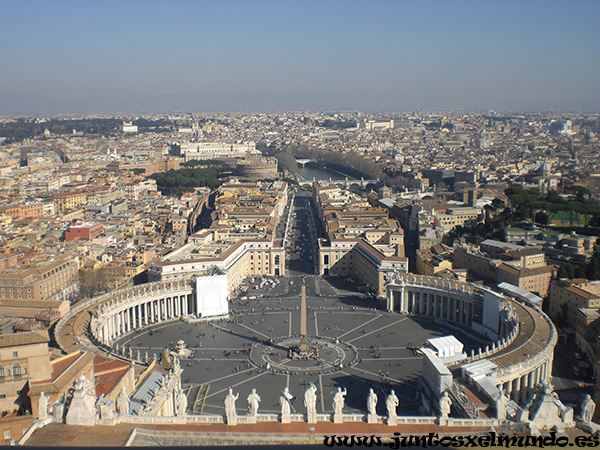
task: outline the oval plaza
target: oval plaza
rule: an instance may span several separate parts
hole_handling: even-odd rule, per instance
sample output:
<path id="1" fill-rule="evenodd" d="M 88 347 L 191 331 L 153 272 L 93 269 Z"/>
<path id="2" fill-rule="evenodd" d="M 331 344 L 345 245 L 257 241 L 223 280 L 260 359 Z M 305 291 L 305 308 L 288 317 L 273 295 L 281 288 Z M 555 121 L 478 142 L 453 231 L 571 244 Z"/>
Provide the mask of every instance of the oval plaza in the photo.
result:
<path id="1" fill-rule="evenodd" d="M 549 380 L 556 334 L 551 322 L 537 306 L 474 284 L 410 274 L 399 274 L 387 282 L 387 300 L 386 305 L 357 297 L 355 305 L 371 301 L 367 309 L 321 294 L 309 301 L 309 314 L 314 317 L 316 333 L 327 335 L 334 353 L 356 354 L 353 361 L 341 357 L 346 367 L 318 373 L 318 366 L 314 372 L 284 358 L 276 364 L 273 359 L 264 359 L 279 369 L 289 363 L 288 380 L 304 383 L 297 375 L 314 373 L 326 377 L 369 373 L 367 366 L 378 363 L 376 354 L 370 363 L 373 350 L 359 347 L 365 335 L 377 339 L 383 359 L 400 352 L 391 350 L 397 342 L 395 328 L 388 328 L 402 320 L 417 321 L 426 319 L 429 328 L 444 330 L 422 339 L 430 345 L 421 346 L 422 342 L 403 342 L 419 356 L 418 361 L 397 363 L 387 370 L 387 386 L 393 386 L 397 379 L 401 405 L 405 404 L 412 417 L 441 417 L 440 400 L 448 391 L 453 402 L 451 420 L 476 420 L 486 418 L 477 411 L 486 408 L 489 420 L 498 420 L 494 411 L 495 401 L 504 393 L 508 398 L 512 414 L 516 415 L 536 394 L 536 386 Z M 248 354 L 264 352 L 261 345 L 299 334 L 294 328 L 296 306 L 263 307 L 258 301 L 232 314 L 228 305 L 226 274 L 197 277 L 194 283 L 186 280 L 163 281 L 122 289 L 79 305 L 57 326 L 58 342 L 68 352 L 82 343 L 144 365 L 151 364 L 157 349 L 135 348 L 136 337 L 165 326 L 177 331 L 185 326 L 209 326 L 208 330 L 222 329 L 229 334 L 243 334 L 257 344 L 248 345 Z M 331 316 L 358 317 L 369 310 L 374 316 L 358 320 L 352 330 L 336 328 L 322 319 Z M 265 317 L 289 317 L 282 327 L 260 328 L 257 322 Z M 250 359 L 247 364 L 256 374 L 277 375 L 275 369 Z M 163 401 L 170 406 L 151 410 L 167 416 L 177 414 L 171 395 L 164 395 Z M 207 417 L 215 417 L 224 393 L 206 402 Z M 201 368 L 211 377 L 216 369 L 208 358 L 194 362 L 194 370 Z M 352 420 L 356 420 L 362 407 L 360 401 L 348 401 Z M 330 402 L 325 400 L 318 420 L 329 420 Z M 391 318 L 381 329 L 370 328 L 378 316 Z M 404 380 L 416 374 L 418 379 L 415 387 L 403 389 Z M 184 356 L 180 361 L 183 380 L 190 365 Z M 182 333 L 180 338 L 193 348 L 196 340 Z M 315 277 L 309 281 L 316 287 L 324 285 L 322 279 Z M 476 393 L 482 404 L 475 403 L 465 390 Z M 278 420 L 277 409 L 265 407 L 274 420 Z M 188 420 L 205 420 L 191 418 L 200 412 L 191 407 Z M 303 392 L 302 385 L 290 386 L 294 394 Z M 74 339 L 71 335 L 87 330 L 87 336 Z M 293 299 L 271 299 L 273 306 Z M 300 410 L 290 420 L 304 420 Z M 155 330 L 153 339 L 160 341 L 160 334 Z M 468 341 L 468 350 L 464 352 L 462 341 Z M 228 329 L 220 324 L 234 322 Z M 195 347 L 195 354 L 201 353 L 202 347 Z M 190 404 L 198 398 L 187 398 Z M 169 342 L 161 342 L 164 347 L 169 347 Z M 117 341 L 130 344 L 118 346 Z M 265 398 L 269 394 L 259 391 Z M 402 405 L 398 413 L 402 418 Z"/>

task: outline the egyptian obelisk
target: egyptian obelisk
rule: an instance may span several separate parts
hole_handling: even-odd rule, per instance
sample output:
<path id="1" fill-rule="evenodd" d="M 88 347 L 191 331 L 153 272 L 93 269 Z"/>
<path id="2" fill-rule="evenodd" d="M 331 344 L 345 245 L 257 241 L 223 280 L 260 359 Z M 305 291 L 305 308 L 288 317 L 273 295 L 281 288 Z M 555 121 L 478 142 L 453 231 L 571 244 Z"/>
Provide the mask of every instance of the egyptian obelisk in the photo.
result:
<path id="1" fill-rule="evenodd" d="M 305 279 L 304 276 L 302 280 L 301 295 L 301 315 L 300 334 L 301 336 L 299 350 L 301 354 L 307 352 L 307 337 L 306 339 L 307 331 L 307 316 L 306 293 Z"/>

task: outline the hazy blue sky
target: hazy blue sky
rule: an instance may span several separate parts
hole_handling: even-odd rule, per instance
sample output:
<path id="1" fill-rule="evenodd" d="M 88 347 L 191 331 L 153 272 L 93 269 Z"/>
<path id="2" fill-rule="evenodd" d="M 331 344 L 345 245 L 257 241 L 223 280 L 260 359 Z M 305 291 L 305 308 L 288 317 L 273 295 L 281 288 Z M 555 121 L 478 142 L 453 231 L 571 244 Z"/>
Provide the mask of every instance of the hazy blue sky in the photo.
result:
<path id="1" fill-rule="evenodd" d="M 64 113 L 264 111 L 275 110 L 409 110 L 417 108 L 447 108 L 521 110 L 600 110 L 600 0 L 577 0 L 367 1 L 247 0 L 185 1 L 0 0 L 3 21 L 0 27 L 0 115 Z"/>

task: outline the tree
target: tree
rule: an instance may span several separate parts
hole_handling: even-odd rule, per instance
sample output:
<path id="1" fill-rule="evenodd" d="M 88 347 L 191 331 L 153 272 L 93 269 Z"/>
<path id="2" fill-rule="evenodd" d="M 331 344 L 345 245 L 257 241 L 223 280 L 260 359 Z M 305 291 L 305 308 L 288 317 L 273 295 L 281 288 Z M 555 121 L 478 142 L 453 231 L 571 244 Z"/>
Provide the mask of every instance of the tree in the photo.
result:
<path id="1" fill-rule="evenodd" d="M 298 165 L 295 157 L 290 153 L 284 152 L 280 152 L 275 155 L 278 161 L 279 170 L 284 169 L 291 172 L 296 172 L 298 168 Z"/>
<path id="2" fill-rule="evenodd" d="M 496 198 L 495 197 L 492 201 L 491 206 L 496 210 L 502 209 L 506 207 L 506 206 L 505 202 L 500 199 Z"/>
<path id="3" fill-rule="evenodd" d="M 541 211 L 535 213 L 534 219 L 535 223 L 541 226 L 547 226 L 549 222 L 549 220 L 548 216 L 545 212 Z"/>
<path id="4" fill-rule="evenodd" d="M 600 214 L 593 214 L 590 220 L 589 221 L 589 226 L 592 227 L 596 228 L 600 228 Z"/>
<path id="5" fill-rule="evenodd" d="M 590 280 L 596 280 L 600 279 L 600 245 L 596 244 L 592 255 L 589 261 L 586 265 L 585 273 L 587 278 Z"/>

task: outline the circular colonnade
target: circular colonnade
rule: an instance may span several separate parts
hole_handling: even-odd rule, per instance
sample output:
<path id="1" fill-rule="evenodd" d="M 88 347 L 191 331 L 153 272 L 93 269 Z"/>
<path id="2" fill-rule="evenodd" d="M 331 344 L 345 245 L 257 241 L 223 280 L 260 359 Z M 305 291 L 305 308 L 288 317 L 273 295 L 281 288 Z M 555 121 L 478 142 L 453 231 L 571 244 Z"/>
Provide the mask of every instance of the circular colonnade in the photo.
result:
<path id="1" fill-rule="evenodd" d="M 547 316 L 539 309 L 501 296 L 474 284 L 411 274 L 400 274 L 388 284 L 387 311 L 412 315 L 418 315 L 434 318 L 440 325 L 476 335 L 486 334 L 492 343 L 471 351 L 466 360 L 461 361 L 460 365 L 486 358 L 497 365 L 496 382 L 497 387 L 504 390 L 510 398 L 521 404 L 525 403 L 536 385 L 550 379 L 554 349 L 557 339 L 556 330 Z M 73 339 L 78 342 L 85 342 L 105 352 L 115 352 L 115 342 L 127 335 L 160 323 L 182 319 L 195 313 L 194 285 L 190 280 L 163 281 L 125 288 L 77 304 L 58 323 L 55 330 L 56 340 L 66 352 L 73 348 L 68 335 L 74 334 Z M 258 348 L 255 355 L 260 355 L 261 366 L 271 364 L 268 356 Z M 490 317 L 498 322 L 495 330 L 486 329 L 483 324 L 490 321 Z M 149 362 L 131 353 L 122 357 L 144 363 Z M 83 321 L 85 325 L 78 327 L 68 325 Z M 339 364 L 339 360 L 335 359 L 332 363 Z M 333 349 L 336 343 L 329 343 Z M 84 320 L 89 316 L 89 324 Z"/>

